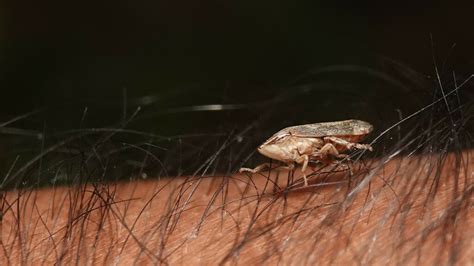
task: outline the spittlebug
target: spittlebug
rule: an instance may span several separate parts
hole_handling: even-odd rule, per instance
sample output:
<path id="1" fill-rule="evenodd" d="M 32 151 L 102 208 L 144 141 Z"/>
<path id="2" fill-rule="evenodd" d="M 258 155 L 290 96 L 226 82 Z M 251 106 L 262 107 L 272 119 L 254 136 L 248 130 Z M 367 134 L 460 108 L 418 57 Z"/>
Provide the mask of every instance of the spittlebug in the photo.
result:
<path id="1" fill-rule="evenodd" d="M 284 128 L 276 133 L 258 147 L 258 152 L 267 157 L 286 163 L 288 169 L 294 169 L 295 164 L 301 164 L 305 186 L 309 186 L 305 173 L 309 161 L 318 161 L 324 164 L 329 164 L 338 159 L 342 159 L 348 156 L 345 152 L 354 149 L 367 150 L 372 151 L 372 147 L 367 144 L 359 144 L 360 141 L 373 130 L 373 126 L 367 122 L 359 120 L 346 120 L 342 121 L 328 122 L 300 125 Z M 238 172 L 247 172 L 256 173 L 261 171 L 269 165 L 263 164 L 253 168 L 241 168 Z"/>

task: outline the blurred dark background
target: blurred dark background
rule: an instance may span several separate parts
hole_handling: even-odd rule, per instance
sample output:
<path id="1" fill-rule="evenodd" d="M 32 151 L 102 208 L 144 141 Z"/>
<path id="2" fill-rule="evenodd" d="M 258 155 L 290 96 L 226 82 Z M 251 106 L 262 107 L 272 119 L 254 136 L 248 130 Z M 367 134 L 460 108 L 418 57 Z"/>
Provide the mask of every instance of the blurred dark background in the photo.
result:
<path id="1" fill-rule="evenodd" d="M 366 119 L 374 123 L 393 122 L 432 101 L 435 86 L 434 55 L 443 80 L 452 80 L 452 70 L 460 80 L 472 74 L 474 35 L 472 28 L 473 4 L 436 1 L 359 2 L 347 1 L 77 1 L 3 1 L 0 6 L 0 121 L 19 120 L 8 124 L 14 131 L 3 130 L 1 150 L 9 152 L 9 158 L 24 151 L 19 148 L 11 153 L 11 137 L 45 134 L 55 136 L 53 143 L 65 137 L 54 133 L 86 127 L 102 127 L 125 124 L 133 128 L 165 136 L 185 134 L 209 134 L 242 130 L 260 116 L 267 113 L 266 124 L 258 124 L 266 132 L 250 131 L 245 133 L 257 137 L 248 145 L 249 149 L 275 130 L 291 124 L 350 118 Z M 33 137 L 37 151 L 49 146 Z M 139 106 L 140 112 L 128 121 Z M 18 116 L 34 112 L 23 119 Z M 11 165 L 11 159 L 4 166 Z"/>
<path id="2" fill-rule="evenodd" d="M 424 74 L 433 74 L 433 65 L 430 37 L 431 33 L 439 60 L 447 59 L 461 68 L 472 59 L 473 36 L 472 25 L 472 5 L 461 5 L 457 2 L 423 1 L 414 3 L 410 1 L 393 3 L 337 1 L 82 1 L 3 1 L 0 12 L 0 60 L 1 114 L 13 115 L 42 107 L 78 101 L 108 104 L 123 97 L 123 89 L 126 88 L 128 97 L 140 97 L 199 87 L 203 99 L 196 99 L 215 103 L 224 96 L 240 103 L 272 95 L 272 90 L 310 69 L 327 65 L 366 63 L 381 55 L 397 60 Z"/>

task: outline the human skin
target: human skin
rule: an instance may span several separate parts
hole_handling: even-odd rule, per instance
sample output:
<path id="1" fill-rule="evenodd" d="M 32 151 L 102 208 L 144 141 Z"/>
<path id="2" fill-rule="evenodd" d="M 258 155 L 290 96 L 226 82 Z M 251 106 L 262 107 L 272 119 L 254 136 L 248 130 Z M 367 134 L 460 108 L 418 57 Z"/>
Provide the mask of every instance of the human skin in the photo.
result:
<path id="1" fill-rule="evenodd" d="M 3 193 L 2 206 L 0 264 L 24 265 L 51 264 L 116 264 L 120 265 L 179 264 L 279 264 L 288 265 L 316 264 L 409 265 L 465 265 L 474 263 L 474 216 L 472 210 L 472 197 L 474 189 L 473 151 L 459 153 L 422 155 L 406 157 L 379 158 L 352 165 L 352 175 L 346 170 L 323 169 L 326 173 L 307 171 L 311 185 L 304 188 L 299 170 L 292 176 L 285 172 L 276 172 L 247 175 L 236 174 L 222 177 L 180 177 L 169 179 L 93 184 L 24 190 L 13 190 Z"/>

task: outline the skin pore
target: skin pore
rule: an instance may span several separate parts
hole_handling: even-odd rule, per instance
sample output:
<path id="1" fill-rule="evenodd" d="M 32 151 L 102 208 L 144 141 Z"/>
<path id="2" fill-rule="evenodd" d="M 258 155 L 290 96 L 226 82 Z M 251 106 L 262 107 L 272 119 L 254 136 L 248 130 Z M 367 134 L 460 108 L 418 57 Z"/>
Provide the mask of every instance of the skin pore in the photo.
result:
<path id="1" fill-rule="evenodd" d="M 474 262 L 472 197 L 474 181 L 472 151 L 467 150 L 460 153 L 415 155 L 378 158 L 352 164 L 352 175 L 346 170 L 326 168 L 307 171 L 311 186 L 304 188 L 299 170 L 292 176 L 285 172 L 270 171 L 250 176 L 237 174 L 221 177 L 183 177 L 171 179 L 89 184 L 28 190 L 12 190 L 4 192 L 2 200 L 3 219 L 1 225 L 1 251 L 2 265 L 13 264 L 116 264 L 120 265 L 143 264 L 262 264 L 300 264 L 427 265 L 465 265 Z"/>

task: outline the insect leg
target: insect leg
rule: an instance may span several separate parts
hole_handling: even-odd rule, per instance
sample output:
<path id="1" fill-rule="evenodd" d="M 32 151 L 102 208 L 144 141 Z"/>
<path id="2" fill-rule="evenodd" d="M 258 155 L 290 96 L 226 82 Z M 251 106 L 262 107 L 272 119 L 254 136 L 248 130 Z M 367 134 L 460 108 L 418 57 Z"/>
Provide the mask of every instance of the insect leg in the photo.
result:
<path id="1" fill-rule="evenodd" d="M 270 163 L 264 163 L 262 164 L 261 164 L 252 169 L 253 168 L 241 168 L 239 169 L 239 173 L 248 172 L 254 173 L 254 174 L 259 172 L 263 170 L 268 167 L 270 167 Z"/>
<path id="2" fill-rule="evenodd" d="M 275 163 L 272 164 L 268 163 L 264 163 L 259 165 L 254 168 L 246 168 L 244 167 L 239 169 L 239 173 L 248 172 L 255 174 L 260 172 L 267 168 L 269 168 L 273 165 L 275 165 Z M 294 165 L 293 164 L 290 164 L 286 165 L 280 165 L 272 169 L 275 170 L 292 170 L 294 169 Z"/>
<path id="3" fill-rule="evenodd" d="M 343 154 L 339 154 L 338 150 L 335 147 L 332 143 L 326 143 L 319 151 L 315 152 L 312 156 L 316 157 L 317 159 L 322 161 L 331 162 L 332 160 L 332 158 L 345 158 L 349 155 Z"/>
<path id="4" fill-rule="evenodd" d="M 302 163 L 302 168 L 301 170 L 303 175 L 304 181 L 304 185 L 307 186 L 308 186 L 308 182 L 307 179 L 306 174 L 305 172 L 308 165 L 309 160 L 309 156 L 307 155 L 302 155 L 302 156 L 298 158 L 297 162 L 300 163 Z"/>
<path id="5" fill-rule="evenodd" d="M 367 144 L 365 144 L 353 143 L 340 138 L 334 137 L 324 137 L 324 141 L 340 145 L 346 147 L 347 149 L 351 149 L 354 148 L 372 151 L 373 150 L 371 146 Z"/>

